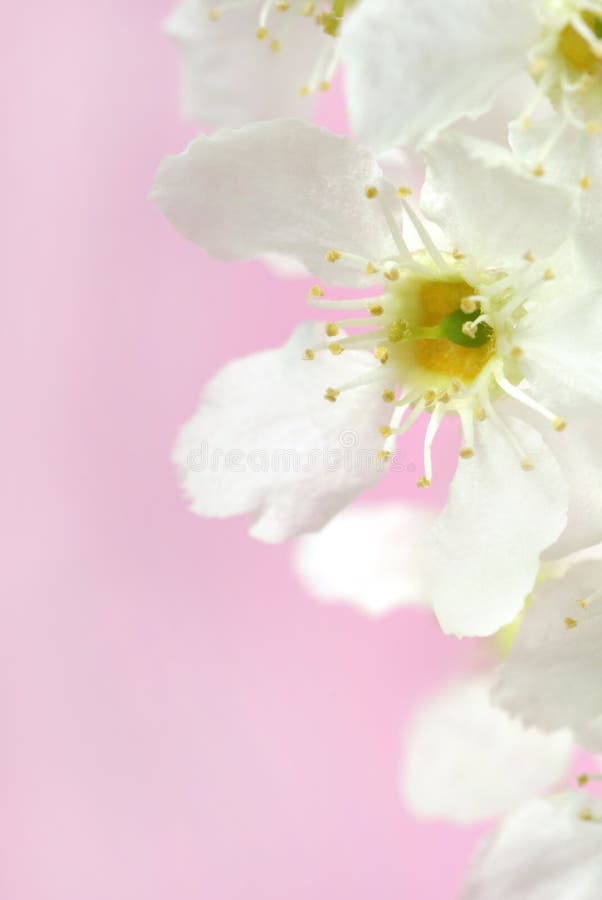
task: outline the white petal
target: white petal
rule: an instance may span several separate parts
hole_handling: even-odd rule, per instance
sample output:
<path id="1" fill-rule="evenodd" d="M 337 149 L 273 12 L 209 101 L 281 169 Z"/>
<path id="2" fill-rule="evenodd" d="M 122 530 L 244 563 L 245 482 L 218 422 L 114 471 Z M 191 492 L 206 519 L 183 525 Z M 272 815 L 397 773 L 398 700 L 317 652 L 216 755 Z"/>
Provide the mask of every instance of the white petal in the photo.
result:
<path id="1" fill-rule="evenodd" d="M 495 702 L 524 721 L 549 730 L 567 727 L 572 729 L 578 742 L 594 752 L 602 752 L 602 598 L 592 600 L 588 608 L 584 610 L 578 601 L 587 598 L 602 587 L 602 562 L 580 562 L 571 568 L 563 578 L 546 581 L 538 587 L 527 611 L 509 657 L 500 669 L 498 681 L 493 694 Z M 573 627 L 567 627 L 567 621 L 579 623 Z"/>
<path id="2" fill-rule="evenodd" d="M 483 636 L 491 634 L 514 619 L 520 610 L 536 578 L 541 552 L 555 540 L 565 527 L 567 518 L 567 487 L 560 468 L 538 433 L 525 423 L 513 421 L 512 428 L 524 454 L 534 462 L 534 470 L 526 472 L 520 467 L 518 454 L 506 434 L 489 420 L 478 424 L 475 430 L 475 458 L 461 461 L 451 487 L 447 506 L 428 535 L 424 555 L 425 589 L 444 631 L 462 635 Z"/>
<path id="3" fill-rule="evenodd" d="M 311 363 L 302 359 L 303 350 L 323 338 L 323 330 L 316 324 L 300 326 L 284 348 L 264 352 L 230 363 L 215 376 L 204 391 L 199 410 L 182 430 L 173 455 L 193 511 L 200 515 L 220 517 L 253 513 L 252 535 L 274 543 L 320 527 L 361 492 L 379 479 L 383 470 L 375 455 L 383 444 L 378 429 L 390 416 L 390 409 L 381 399 L 383 384 L 379 381 L 344 392 L 333 405 L 322 398 L 326 388 L 379 370 L 380 365 L 367 352 L 347 351 L 339 358 L 322 351 Z"/>
<path id="4" fill-rule="evenodd" d="M 454 121 L 466 115 L 474 117 L 488 109 L 505 81 L 525 66 L 524 54 L 537 31 L 536 21 L 527 4 L 509 3 L 504 0 L 407 0 L 371 0 L 360 5 L 354 17 L 342 27 L 341 54 L 348 69 L 348 95 L 353 128 L 363 140 L 380 149 L 390 146 L 418 146 Z"/>
<path id="5" fill-rule="evenodd" d="M 426 154 L 428 164 L 426 181 L 421 198 L 421 204 L 426 214 L 441 226 L 446 235 L 462 252 L 475 258 L 480 265 L 498 267 L 522 258 L 525 251 L 530 250 L 538 257 L 549 257 L 569 235 L 574 222 L 573 193 L 566 188 L 542 183 L 526 172 L 507 150 L 494 145 L 456 134 L 445 134 L 430 146 Z"/>
<path id="6" fill-rule="evenodd" d="M 463 680 L 448 686 L 420 708 L 406 739 L 402 773 L 402 791 L 409 809 L 418 816 L 448 819 L 465 825 L 509 811 L 538 793 L 557 785 L 566 773 L 573 746 L 572 738 L 567 731 L 549 735 L 533 728 L 525 728 L 491 703 L 489 695 L 490 683 L 488 677 L 480 676 Z"/>
<path id="7" fill-rule="evenodd" d="M 312 115 L 314 105 L 311 98 L 301 96 L 300 88 L 307 84 L 321 52 L 335 51 L 335 44 L 311 19 L 292 12 L 284 17 L 273 12 L 269 22 L 270 34 L 266 40 L 260 42 L 255 35 L 259 22 L 261 0 L 230 10 L 222 10 L 218 21 L 212 21 L 209 15 L 210 9 L 221 10 L 222 0 L 185 0 L 176 7 L 166 23 L 166 30 L 179 45 L 182 65 L 181 86 L 182 110 L 187 117 L 216 126 L 238 126 L 251 121 L 290 116 L 304 118 Z M 268 48 L 271 39 L 280 39 L 280 52 L 273 52 Z"/>
<path id="8" fill-rule="evenodd" d="M 560 796 L 533 800 L 508 817 L 480 847 L 472 863 L 459 900 L 599 900 L 602 881 L 602 805 L 598 798 L 571 791 Z M 584 820 L 581 816 L 590 812 L 594 815 L 594 821 Z"/>
<path id="9" fill-rule="evenodd" d="M 356 507 L 343 512 L 334 519 L 319 533 L 302 538 L 297 544 L 294 560 L 296 570 L 309 591 L 322 600 L 348 603 L 371 615 L 383 615 L 399 607 L 410 604 L 424 604 L 422 588 L 417 557 L 417 547 L 433 517 L 432 513 L 423 508 L 407 504 L 391 503 Z"/>
<path id="10" fill-rule="evenodd" d="M 324 259 L 330 248 L 375 260 L 394 253 L 394 245 L 378 201 L 365 198 L 365 186 L 374 186 L 388 193 L 393 190 L 383 182 L 381 169 L 370 155 L 348 139 L 293 119 L 249 125 L 236 131 L 223 131 L 210 138 L 200 135 L 182 154 L 162 160 L 150 195 L 172 225 L 181 233 L 220 259 L 248 259 L 276 252 L 292 258 L 331 283 L 348 284 L 370 283 L 363 273 L 364 265 L 341 259 L 332 265 Z"/>

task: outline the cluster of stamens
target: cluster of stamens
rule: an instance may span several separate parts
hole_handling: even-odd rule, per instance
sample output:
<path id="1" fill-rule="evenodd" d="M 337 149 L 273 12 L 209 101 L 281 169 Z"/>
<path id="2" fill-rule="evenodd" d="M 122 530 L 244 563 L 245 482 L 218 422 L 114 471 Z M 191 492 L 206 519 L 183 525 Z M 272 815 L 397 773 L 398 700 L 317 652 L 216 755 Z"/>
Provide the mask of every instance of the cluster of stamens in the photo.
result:
<path id="1" fill-rule="evenodd" d="M 291 16 L 300 15 L 314 22 L 321 32 L 332 38 L 337 38 L 346 9 L 358 0 L 264 0 L 259 9 L 255 38 L 264 43 L 270 52 L 277 53 L 281 51 L 292 23 Z M 328 92 L 337 62 L 334 42 L 327 41 L 316 61 L 307 83 L 298 88 L 302 96 L 308 96 L 318 90 Z M 255 3 L 257 0 L 231 0 L 209 11 L 209 18 L 215 22 L 219 21 L 222 14 Z M 288 14 L 285 18 L 281 18 L 281 14 Z"/>
<path id="2" fill-rule="evenodd" d="M 562 112 L 557 125 L 540 151 L 539 158 L 531 173 L 536 177 L 544 177 L 547 158 L 568 128 L 574 127 L 586 134 L 595 135 L 600 131 L 602 114 L 602 2 L 595 0 L 543 0 L 539 9 L 542 20 L 541 38 L 529 53 L 529 70 L 538 88 L 537 93 L 522 114 L 521 121 L 524 130 L 531 128 L 533 114 L 543 98 L 547 98 Z M 591 177 L 584 171 L 579 178 L 579 186 L 586 191 L 591 187 Z"/>
<path id="3" fill-rule="evenodd" d="M 327 310 L 343 309 L 364 314 L 327 321 L 324 342 L 305 351 L 305 360 L 312 361 L 318 352 L 328 352 L 337 357 L 352 349 L 369 349 L 381 365 L 351 382 L 325 388 L 324 400 L 334 405 L 345 392 L 374 381 L 383 383 L 382 399 L 392 407 L 391 417 L 380 429 L 384 442 L 378 458 L 388 461 L 399 436 L 405 434 L 425 411 L 430 416 L 424 442 L 424 472 L 417 483 L 419 487 L 429 487 L 432 480 L 432 446 L 443 417 L 451 414 L 459 417 L 462 434 L 461 459 L 474 457 L 474 424 L 489 419 L 508 436 L 524 470 L 529 471 L 535 466 L 494 401 L 505 394 L 542 416 L 559 432 L 565 429 L 565 421 L 533 398 L 525 386 L 521 363 L 523 351 L 516 342 L 518 325 L 538 299 L 546 300 L 546 286 L 554 280 L 554 271 L 538 262 L 528 250 L 514 272 L 481 270 L 461 251 L 445 252 L 438 250 L 423 223 L 407 200 L 410 191 L 404 186 L 397 191 L 400 202 L 425 248 L 413 253 L 409 250 L 392 209 L 375 186 L 365 188 L 366 199 L 379 203 L 397 250 L 394 256 L 372 260 L 334 248 L 327 251 L 324 258 L 335 266 L 341 259 L 358 266 L 383 287 L 380 296 L 341 300 L 327 299 L 321 286 L 312 286 L 308 300 L 312 306 Z"/>

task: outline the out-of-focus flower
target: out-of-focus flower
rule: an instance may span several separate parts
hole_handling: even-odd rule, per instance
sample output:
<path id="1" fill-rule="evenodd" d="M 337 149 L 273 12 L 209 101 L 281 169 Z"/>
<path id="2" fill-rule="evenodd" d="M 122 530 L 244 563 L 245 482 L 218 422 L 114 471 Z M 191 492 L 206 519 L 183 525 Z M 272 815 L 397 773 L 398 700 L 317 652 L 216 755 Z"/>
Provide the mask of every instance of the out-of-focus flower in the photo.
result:
<path id="1" fill-rule="evenodd" d="M 570 567 L 562 578 L 544 581 L 537 587 L 509 656 L 500 670 L 493 698 L 504 708 L 527 723 L 549 730 L 570 727 L 580 744 L 593 752 L 602 752 L 602 561 L 597 559 L 579 561 Z"/>
<path id="2" fill-rule="evenodd" d="M 459 900 L 599 900 L 602 881 L 602 802 L 593 796 L 573 791 L 555 797 L 539 798 L 528 803 L 506 818 L 496 830 L 480 847 L 471 865 Z"/>
<path id="3" fill-rule="evenodd" d="M 183 113 L 188 117 L 213 126 L 239 125 L 247 122 L 284 116 L 309 117 L 312 113 L 311 95 L 328 89 L 337 63 L 338 36 L 341 23 L 358 0 L 231 0 L 181 0 L 166 22 L 166 31 L 179 45 L 182 66 L 181 91 Z"/>
<path id="4" fill-rule="evenodd" d="M 344 301 L 327 299 L 321 286 L 311 288 L 310 303 L 334 313 L 321 341 L 313 331 L 299 332 L 286 349 L 232 364 L 210 385 L 197 415 L 184 430 L 176 455 L 194 511 L 212 516 L 254 511 L 254 534 L 270 541 L 318 528 L 377 477 L 376 467 L 353 464 L 333 475 L 322 465 L 284 479 L 272 467 L 261 475 L 191 470 L 189 453 L 204 442 L 216 447 L 318 448 L 332 446 L 336 434 L 354 434 L 358 450 L 369 448 L 381 433 L 380 462 L 388 461 L 398 440 L 424 411 L 430 416 L 424 444 L 424 468 L 417 485 L 428 488 L 433 476 L 431 448 L 442 419 L 452 414 L 462 425 L 461 464 L 451 489 L 449 503 L 425 542 L 426 593 L 446 631 L 477 635 L 491 634 L 516 616 L 534 580 L 541 553 L 563 535 L 563 553 L 569 552 L 584 479 L 593 482 L 601 470 L 584 435 L 599 410 L 602 382 L 602 340 L 599 293 L 585 293 L 571 253 L 571 194 L 521 174 L 509 153 L 450 135 L 430 148 L 422 209 L 445 233 L 449 248 L 438 248 L 401 187 L 396 194 L 371 156 L 352 142 L 298 121 L 279 121 L 196 139 L 183 154 L 163 160 L 152 189 L 155 202 L 179 231 L 221 259 L 246 259 L 274 252 L 293 257 L 330 284 L 379 287 L 379 294 Z M 602 487 L 589 498 L 588 544 L 602 539 Z M 424 247 L 412 253 L 402 234 L 402 213 L 413 225 Z M 304 339 L 305 375 L 295 359 Z M 339 318 L 339 309 L 353 310 L 355 316 Z"/>
<path id="5" fill-rule="evenodd" d="M 602 5 L 596 0 L 448 0 L 373 0 L 362 4 L 342 32 L 341 53 L 348 69 L 348 95 L 354 131 L 377 149 L 391 145 L 419 146 L 463 116 L 476 117 L 488 109 L 505 83 L 519 72 L 529 73 L 533 83 L 533 99 L 521 115 L 523 127 L 528 128 L 538 104 L 552 105 L 559 111 L 558 130 L 569 126 L 589 134 L 598 132 L 602 115 Z"/>

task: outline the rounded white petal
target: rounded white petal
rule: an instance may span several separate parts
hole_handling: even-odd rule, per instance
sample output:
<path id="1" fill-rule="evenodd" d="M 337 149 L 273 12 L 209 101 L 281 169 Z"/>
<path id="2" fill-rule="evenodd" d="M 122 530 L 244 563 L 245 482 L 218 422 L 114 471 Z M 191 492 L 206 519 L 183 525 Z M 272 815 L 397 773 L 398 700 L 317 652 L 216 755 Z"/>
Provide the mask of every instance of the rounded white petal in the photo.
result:
<path id="1" fill-rule="evenodd" d="M 312 115 L 314 103 L 310 97 L 302 96 L 300 90 L 308 81 L 321 52 L 335 51 L 335 42 L 316 26 L 312 18 L 291 13 L 285 16 L 273 12 L 269 22 L 269 36 L 260 42 L 256 37 L 262 0 L 228 10 L 222 0 L 182 0 L 165 23 L 166 32 L 178 43 L 181 57 L 181 99 L 183 115 L 213 126 L 237 126 L 253 121 L 282 117 L 306 118 Z M 281 47 L 278 52 L 271 51 L 269 46 L 272 39 L 280 40 Z M 219 13 L 219 19 L 214 22 L 210 16 L 211 9 Z"/>
<path id="2" fill-rule="evenodd" d="M 558 796 L 533 800 L 508 817 L 480 847 L 472 863 L 459 900 L 600 900 L 602 880 L 602 804 L 597 798 L 574 791 Z"/>
<path id="3" fill-rule="evenodd" d="M 467 678 L 448 686 L 421 707 L 406 737 L 402 770 L 402 792 L 409 809 L 418 816 L 447 819 L 464 824 L 507 812 L 540 792 L 557 785 L 566 773 L 573 746 L 570 732 L 561 732 L 551 735 L 533 728 L 526 728 L 492 704 L 489 694 L 491 680 L 485 676 Z"/>
<path id="4" fill-rule="evenodd" d="M 452 484 L 447 506 L 428 535 L 423 556 L 426 593 L 445 632 L 469 636 L 488 636 L 514 619 L 521 609 L 537 575 L 540 553 L 556 540 L 567 523 L 568 490 L 561 469 L 538 433 L 527 424 L 517 421 L 511 423 L 512 430 L 524 453 L 535 464 L 532 472 L 521 469 L 518 452 L 505 434 L 490 420 L 477 424 L 475 431 L 475 457 L 470 460 L 461 460 Z"/>
<path id="5" fill-rule="evenodd" d="M 194 140 L 183 153 L 164 159 L 157 172 L 150 196 L 172 225 L 187 238 L 205 248 L 211 255 L 223 259 L 250 259 L 275 252 L 291 258 L 331 283 L 358 285 L 371 282 L 363 273 L 363 264 L 341 259 L 334 263 L 327 262 L 324 254 L 333 249 L 375 260 L 394 253 L 394 245 L 378 201 L 365 198 L 365 187 L 373 186 L 389 194 L 392 189 L 383 180 L 382 171 L 371 155 L 348 139 L 295 119 L 253 124 L 235 131 L 222 131 L 211 137 L 201 136 Z"/>
<path id="6" fill-rule="evenodd" d="M 528 249 L 538 257 L 549 257 L 569 237 L 574 223 L 573 193 L 564 187 L 542 183 L 525 171 L 509 152 L 501 147 L 457 134 L 448 133 L 442 136 L 426 150 L 427 176 L 420 202 L 427 216 L 440 225 L 449 240 L 465 254 L 473 256 L 481 266 L 499 267 L 520 260 Z"/>
<path id="7" fill-rule="evenodd" d="M 547 580 L 536 589 L 532 603 L 527 610 L 509 657 L 500 668 L 493 696 L 495 702 L 525 722 L 550 730 L 568 727 L 573 731 L 578 742 L 595 753 L 602 750 L 602 596 L 587 602 L 585 609 L 581 603 L 602 588 L 602 561 L 583 561 L 570 568 L 563 578 Z"/>
<path id="8" fill-rule="evenodd" d="M 344 511 L 326 525 L 321 532 L 301 538 L 295 550 L 294 561 L 295 569 L 310 593 L 325 601 L 348 603 L 371 615 L 383 615 L 399 607 L 411 604 L 425 604 L 417 558 L 417 548 L 434 516 L 431 511 L 409 504 L 389 503 L 355 507 Z"/>
<path id="9" fill-rule="evenodd" d="M 323 330 L 316 324 L 300 326 L 285 346 L 232 362 L 219 372 L 205 388 L 197 414 L 183 427 L 173 454 L 192 510 L 202 516 L 225 517 L 250 512 L 253 516 L 252 535 L 268 542 L 278 542 L 321 527 L 364 489 L 376 483 L 384 469 L 375 457 L 382 444 L 379 428 L 391 413 L 381 398 L 383 386 L 379 380 L 341 394 L 334 405 L 323 398 L 326 388 L 378 371 L 379 365 L 368 352 L 348 351 L 336 359 L 326 352 L 318 353 L 313 361 L 302 360 L 303 350 L 323 338 Z"/>
<path id="10" fill-rule="evenodd" d="M 463 115 L 474 117 L 487 110 L 505 81 L 525 67 L 525 52 L 537 31 L 537 23 L 529 5 L 500 0 L 401 0 L 372 0 L 360 4 L 354 16 L 342 28 L 341 55 L 347 67 L 348 97 L 353 129 L 363 140 L 380 149 L 390 146 L 418 146 Z"/>

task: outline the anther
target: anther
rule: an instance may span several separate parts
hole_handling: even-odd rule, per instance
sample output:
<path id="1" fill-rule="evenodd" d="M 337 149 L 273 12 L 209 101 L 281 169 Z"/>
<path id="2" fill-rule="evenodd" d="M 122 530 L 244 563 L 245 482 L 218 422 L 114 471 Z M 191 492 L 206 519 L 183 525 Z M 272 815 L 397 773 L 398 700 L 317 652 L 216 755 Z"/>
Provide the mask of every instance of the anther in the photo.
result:
<path id="1" fill-rule="evenodd" d="M 544 176 L 545 170 L 542 164 L 538 162 L 532 170 L 531 174 L 535 177 L 540 178 Z"/>
<path id="2" fill-rule="evenodd" d="M 584 610 L 589 608 L 589 603 L 587 599 L 585 598 L 581 598 L 577 600 L 577 604 Z"/>
<path id="3" fill-rule="evenodd" d="M 591 187 L 591 178 L 588 176 L 584 176 L 584 177 L 580 179 L 579 184 L 580 188 L 583 190 L 589 190 Z"/>
<path id="4" fill-rule="evenodd" d="M 307 2 L 302 9 L 302 15 L 309 17 L 313 15 L 315 11 L 315 4 L 312 2 Z"/>
<path id="5" fill-rule="evenodd" d="M 375 358 L 379 360 L 381 364 L 385 364 L 388 360 L 389 356 L 389 352 L 387 348 L 383 346 L 379 346 L 375 348 L 374 353 Z"/>
<path id="6" fill-rule="evenodd" d="M 450 396 L 448 392 L 444 391 L 439 394 L 437 398 L 438 402 L 443 403 L 441 404 L 446 404 L 450 402 Z"/>
<path id="7" fill-rule="evenodd" d="M 474 450 L 469 447 L 463 447 L 459 452 L 459 457 L 466 460 L 474 457 Z"/>
<path id="8" fill-rule="evenodd" d="M 555 431 L 560 432 L 564 431 L 566 427 L 566 422 L 562 417 L 557 417 L 552 421 L 552 426 Z"/>
<path id="9" fill-rule="evenodd" d="M 393 343 L 400 342 L 406 334 L 408 330 L 408 323 L 404 320 L 396 320 L 390 324 L 387 332 L 387 336 L 390 342 Z"/>
<path id="10" fill-rule="evenodd" d="M 451 389 L 453 393 L 459 393 L 462 389 L 462 384 L 460 380 L 456 378 L 452 378 L 451 383 Z"/>
<path id="11" fill-rule="evenodd" d="M 327 92 L 331 89 L 331 84 L 328 80 L 324 80 L 319 83 L 318 87 L 321 92 Z"/>
<path id="12" fill-rule="evenodd" d="M 481 422 L 486 420 L 486 414 L 483 408 L 479 406 L 477 406 L 474 411 L 474 416 L 475 420 Z"/>
<path id="13" fill-rule="evenodd" d="M 306 97 L 310 95 L 311 94 L 311 90 L 309 86 L 305 85 L 303 85 L 303 86 L 299 88 L 299 94 L 304 97 Z"/>
<path id="14" fill-rule="evenodd" d="M 331 249 L 326 252 L 325 257 L 326 261 L 333 263 L 337 262 L 341 257 L 341 253 L 335 249 Z"/>
<path id="15" fill-rule="evenodd" d="M 591 809 L 585 808 L 579 812 L 579 818 L 583 821 L 593 821 L 593 815 Z"/>
<path id="16" fill-rule="evenodd" d="M 459 261 L 465 258 L 465 254 L 462 253 L 459 249 L 455 248 L 454 248 L 452 252 L 452 254 L 453 258 Z"/>
<path id="17" fill-rule="evenodd" d="M 585 773 L 578 775 L 576 779 L 577 783 L 580 787 L 584 787 L 588 784 L 590 780 L 589 776 Z"/>
<path id="18" fill-rule="evenodd" d="M 427 390 L 423 395 L 423 399 L 426 406 L 430 406 L 434 403 L 436 399 L 436 395 L 435 391 L 431 390 Z"/>
<path id="19" fill-rule="evenodd" d="M 311 349 L 306 349 L 303 355 L 303 359 L 307 361 L 310 361 L 315 359 L 315 354 L 313 350 Z"/>
<path id="20" fill-rule="evenodd" d="M 555 275 L 554 271 L 550 268 L 548 268 L 544 273 L 544 280 L 549 281 L 555 279 Z"/>
<path id="21" fill-rule="evenodd" d="M 467 314 L 471 314 L 476 311 L 478 305 L 474 298 L 470 297 L 463 297 L 460 303 L 460 307 L 463 313 Z"/>
<path id="22" fill-rule="evenodd" d="M 523 255 L 523 259 L 528 262 L 534 262 L 534 257 L 533 253 L 531 249 L 528 249 Z"/>
<path id="23" fill-rule="evenodd" d="M 576 619 L 569 617 L 564 618 L 564 623 L 567 629 L 573 629 L 577 627 L 578 623 Z"/>
<path id="24" fill-rule="evenodd" d="M 390 281 L 394 282 L 399 280 L 400 274 L 399 270 L 394 267 L 387 270 L 383 273 L 385 278 Z"/>
<path id="25" fill-rule="evenodd" d="M 289 3 L 285 0 L 279 0 L 276 4 L 276 10 L 279 12 L 287 12 L 290 7 Z"/>
<path id="26" fill-rule="evenodd" d="M 534 470 L 534 464 L 532 460 L 528 457 L 524 457 L 521 461 L 521 468 L 526 472 Z"/>
<path id="27" fill-rule="evenodd" d="M 315 285 L 310 288 L 309 297 L 314 298 L 319 298 L 324 296 L 324 292 L 320 286 Z"/>
<path id="28" fill-rule="evenodd" d="M 591 120 L 586 123 L 585 129 L 588 134 L 593 136 L 599 132 L 601 127 L 599 122 L 595 120 Z"/>
<path id="29" fill-rule="evenodd" d="M 417 480 L 416 485 L 419 488 L 427 488 L 431 486 L 431 481 L 424 476 L 422 476 Z"/>
<path id="30" fill-rule="evenodd" d="M 208 11 L 208 17 L 211 21 L 215 22 L 219 21 L 220 17 L 220 13 L 219 10 L 213 8 Z"/>
<path id="31" fill-rule="evenodd" d="M 328 345 L 329 350 L 332 355 L 337 356 L 343 354 L 344 348 L 340 343 L 334 342 Z"/>
<path id="32" fill-rule="evenodd" d="M 378 189 L 374 186 L 367 186 L 365 189 L 365 194 L 366 198 L 371 199 L 375 199 L 378 195 Z"/>
<path id="33" fill-rule="evenodd" d="M 464 323 L 461 330 L 463 334 L 473 339 L 476 337 L 477 329 L 478 326 L 473 322 L 469 321 Z"/>
<path id="34" fill-rule="evenodd" d="M 335 403 L 338 396 L 340 392 L 338 390 L 328 387 L 324 395 L 324 399 L 332 403 Z"/>
<path id="35" fill-rule="evenodd" d="M 328 337 L 334 337 L 338 335 L 340 330 L 338 324 L 331 322 L 326 324 L 325 328 L 325 332 Z"/>
<path id="36" fill-rule="evenodd" d="M 514 346 L 511 351 L 511 355 L 514 359 L 518 360 L 524 357 L 524 353 L 523 349 L 517 346 Z"/>
<path id="37" fill-rule="evenodd" d="M 389 425 L 384 425 L 379 428 L 379 432 L 384 438 L 389 437 L 394 433 Z"/>
<path id="38" fill-rule="evenodd" d="M 544 57 L 538 57 L 532 61 L 529 68 L 532 76 L 539 76 L 544 72 L 548 65 L 548 60 Z"/>
<path id="39" fill-rule="evenodd" d="M 395 392 L 392 390 L 384 390 L 382 396 L 383 401 L 387 403 L 393 403 L 395 400 Z"/>
<path id="40" fill-rule="evenodd" d="M 371 316 L 376 317 L 380 316 L 384 313 L 384 308 L 380 304 L 375 304 L 369 307 L 369 312 Z"/>
<path id="41" fill-rule="evenodd" d="M 377 453 L 377 457 L 376 457 L 378 461 L 385 462 L 389 461 L 391 455 L 390 451 L 382 450 Z"/>
<path id="42" fill-rule="evenodd" d="M 378 269 L 374 267 L 374 265 L 369 261 L 366 266 L 365 269 L 365 274 L 370 275 L 374 274 L 378 272 Z"/>
<path id="43" fill-rule="evenodd" d="M 407 186 L 402 186 L 397 187 L 397 196 L 402 199 L 406 198 L 412 194 L 412 189 Z"/>
<path id="44" fill-rule="evenodd" d="M 279 40 L 275 39 L 270 42 L 269 47 L 270 51 L 274 52 L 275 53 L 279 52 L 281 48 L 281 44 Z"/>
<path id="45" fill-rule="evenodd" d="M 266 27 L 260 26 L 262 27 L 258 27 L 255 33 L 256 38 L 261 41 L 266 39 L 264 38 L 266 38 L 268 34 L 268 30 Z"/>

